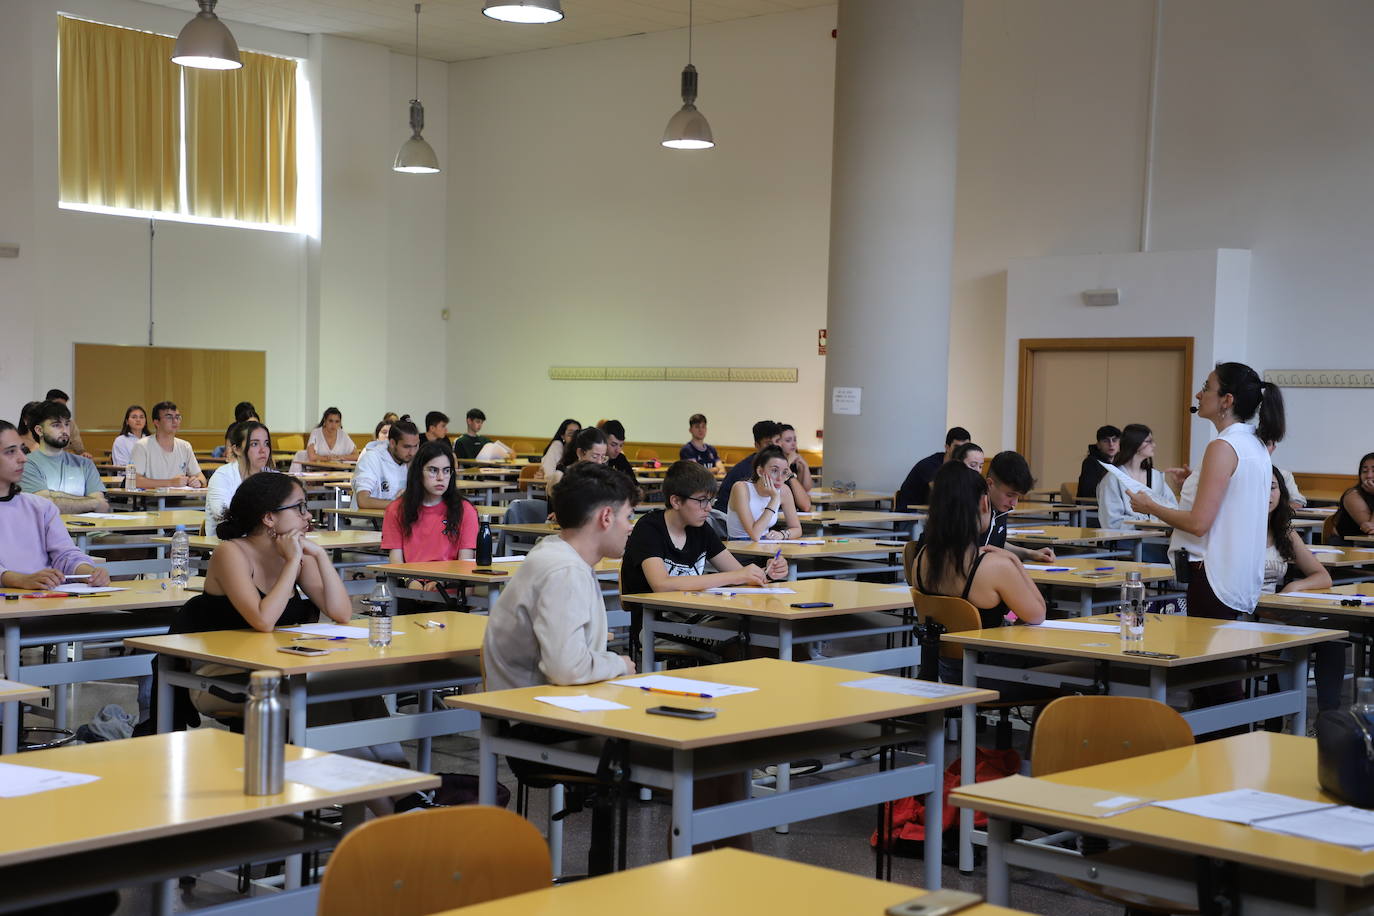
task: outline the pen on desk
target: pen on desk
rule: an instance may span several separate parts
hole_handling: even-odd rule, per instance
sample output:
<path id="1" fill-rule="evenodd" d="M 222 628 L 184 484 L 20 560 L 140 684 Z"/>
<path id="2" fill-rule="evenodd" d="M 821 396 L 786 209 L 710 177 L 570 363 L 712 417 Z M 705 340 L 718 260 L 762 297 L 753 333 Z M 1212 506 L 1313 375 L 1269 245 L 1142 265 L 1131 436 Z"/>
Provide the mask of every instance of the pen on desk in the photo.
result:
<path id="1" fill-rule="evenodd" d="M 1111 571 L 1115 568 L 1111 566 L 1105 566 L 1101 567 L 1095 567 L 1093 571 Z"/>
<path id="2" fill-rule="evenodd" d="M 642 691 L 668 695 L 698 698 L 714 698 L 713 695 L 696 692 L 681 691 L 647 686 L 640 686 Z"/>
<path id="3" fill-rule="evenodd" d="M 342 641 L 348 638 L 343 636 L 301 636 L 293 638 L 292 642 L 307 641 Z"/>
<path id="4" fill-rule="evenodd" d="M 27 599 L 56 598 L 70 597 L 63 592 L 32 592 L 20 595 L 19 597 Z"/>
<path id="5" fill-rule="evenodd" d="M 91 578 L 91 574 L 69 574 L 64 576 L 64 580 L 68 581 L 87 580 Z"/>
<path id="6" fill-rule="evenodd" d="M 415 626 L 426 629 L 435 628 L 445 628 L 447 625 L 442 622 L 431 620 L 423 622 L 417 621 L 413 621 Z"/>

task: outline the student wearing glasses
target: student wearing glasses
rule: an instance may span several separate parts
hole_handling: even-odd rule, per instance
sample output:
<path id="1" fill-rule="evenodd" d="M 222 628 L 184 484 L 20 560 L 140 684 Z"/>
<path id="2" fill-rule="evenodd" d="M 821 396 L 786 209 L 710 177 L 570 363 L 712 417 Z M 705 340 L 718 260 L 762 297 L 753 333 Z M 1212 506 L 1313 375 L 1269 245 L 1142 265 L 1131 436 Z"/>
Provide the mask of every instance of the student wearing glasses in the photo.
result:
<path id="1" fill-rule="evenodd" d="M 267 469 L 271 454 L 270 432 L 264 424 L 255 419 L 234 424 L 228 434 L 230 461 L 216 470 L 211 476 L 206 494 L 205 534 L 215 537 L 218 523 L 227 510 L 234 495 L 244 480 Z"/>
<path id="2" fill-rule="evenodd" d="M 175 436 L 183 420 L 176 403 L 165 401 L 154 405 L 152 412 L 154 435 L 140 440 L 131 451 L 131 459 L 136 468 L 139 488 L 184 487 L 203 488 L 207 483 L 189 442 Z"/>
<path id="3" fill-rule="evenodd" d="M 432 562 L 474 558 L 479 520 L 475 507 L 460 495 L 454 484 L 454 456 L 446 440 L 433 440 L 423 444 L 410 464 L 405 488 L 400 497 L 388 506 L 383 519 L 382 548 L 389 551 L 391 563 Z M 432 589 L 435 585 L 431 582 L 423 586 Z"/>
<path id="4" fill-rule="evenodd" d="M 800 537 L 801 529 L 788 481 L 792 475 L 781 449 L 776 446 L 768 446 L 755 454 L 752 465 L 752 479 L 735 483 L 730 493 L 727 517 L 727 533 L 731 539 L 766 540 L 789 539 Z M 784 521 L 784 528 L 776 528 L 780 518 Z"/>
<path id="5" fill-rule="evenodd" d="M 568 468 L 577 463 L 588 462 L 606 465 L 608 457 L 608 445 L 606 435 L 597 427 L 588 427 L 579 431 L 552 474 L 546 477 L 546 492 L 551 495 L 554 488 L 564 476 Z"/>

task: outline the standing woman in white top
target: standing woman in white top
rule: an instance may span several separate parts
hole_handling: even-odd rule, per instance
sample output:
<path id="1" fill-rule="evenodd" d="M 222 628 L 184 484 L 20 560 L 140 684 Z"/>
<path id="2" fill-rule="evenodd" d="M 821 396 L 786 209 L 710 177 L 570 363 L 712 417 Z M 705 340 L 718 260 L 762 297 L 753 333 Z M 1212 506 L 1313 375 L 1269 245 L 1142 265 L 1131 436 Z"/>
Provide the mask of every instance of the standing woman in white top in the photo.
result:
<path id="1" fill-rule="evenodd" d="M 228 436 L 233 452 L 233 460 L 217 469 L 210 478 L 206 492 L 205 533 L 209 536 L 215 536 L 217 527 L 243 480 L 267 468 L 271 454 L 271 442 L 269 429 L 257 419 L 237 423 L 231 428 Z"/>
<path id="2" fill-rule="evenodd" d="M 730 492 L 727 517 L 727 534 L 731 539 L 768 540 L 799 538 L 802 533 L 791 491 L 788 485 L 792 473 L 782 450 L 775 446 L 768 446 L 754 455 L 751 480 L 735 482 Z M 780 516 L 784 519 L 786 528 L 775 528 Z"/>
<path id="3" fill-rule="evenodd" d="M 1167 508 L 1178 508 L 1175 494 L 1168 484 L 1166 474 L 1154 468 L 1155 443 L 1151 429 L 1143 424 L 1129 424 L 1122 430 L 1119 449 L 1112 463 L 1133 479 L 1146 486 L 1156 503 Z M 1098 512 L 1102 527 L 1115 530 L 1130 529 L 1130 521 L 1149 520 L 1152 516 L 1135 512 L 1129 503 L 1124 485 L 1114 474 L 1106 474 L 1097 486 Z M 1158 542 L 1143 544 L 1142 558 L 1145 562 L 1158 563 L 1167 562 L 1167 548 Z"/>
<path id="4" fill-rule="evenodd" d="M 126 409 L 120 434 L 114 441 L 111 452 L 111 462 L 122 470 L 130 462 L 132 447 L 147 434 L 147 419 L 145 409 L 138 405 L 132 405 Z"/>
<path id="5" fill-rule="evenodd" d="M 557 431 L 546 446 L 541 459 L 542 477 L 547 478 L 553 475 L 560 465 L 567 449 L 571 446 L 573 440 L 582 429 L 582 425 L 574 419 L 569 418 L 562 421 Z"/>

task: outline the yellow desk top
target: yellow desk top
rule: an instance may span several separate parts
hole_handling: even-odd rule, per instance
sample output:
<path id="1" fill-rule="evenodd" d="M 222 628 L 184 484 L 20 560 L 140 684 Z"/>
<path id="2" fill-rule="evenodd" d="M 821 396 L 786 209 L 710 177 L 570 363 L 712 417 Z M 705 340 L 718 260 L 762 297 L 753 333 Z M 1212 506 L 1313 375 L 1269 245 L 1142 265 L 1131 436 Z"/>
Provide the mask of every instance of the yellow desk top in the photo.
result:
<path id="1" fill-rule="evenodd" d="M 509 581 L 522 560 L 494 561 L 491 567 L 482 567 L 497 569 L 496 575 L 473 572 L 477 567 L 476 560 L 461 560 L 371 565 L 366 568 L 374 573 L 443 581 L 458 581 L 474 583 L 494 583 L 503 584 Z M 621 566 L 620 559 L 603 559 L 593 569 L 599 576 L 618 574 Z"/>
<path id="2" fill-rule="evenodd" d="M 1134 527 L 1149 529 L 1156 531 L 1171 532 L 1173 527 L 1161 520 L 1152 518 L 1139 520 L 1131 519 L 1125 522 Z M 1294 517 L 1291 522 L 1293 528 L 1297 529 L 1320 528 L 1323 524 L 1323 520 L 1316 518 Z"/>
<path id="3" fill-rule="evenodd" d="M 22 598 L 15 600 L 0 600 L 0 619 L 60 616 L 97 612 L 180 607 L 194 595 L 203 584 L 204 578 L 194 578 L 189 582 L 196 590 L 172 586 L 169 579 L 118 580 L 113 585 L 124 590 L 84 597 L 72 596 L 57 598 Z M 25 595 L 27 590 L 2 588 L 0 595 Z"/>
<path id="4" fill-rule="evenodd" d="M 1361 544 L 1374 544 L 1374 536 L 1366 535 L 1359 535 L 1355 536 L 1349 536 L 1344 539 L 1350 542 Z"/>
<path id="5" fill-rule="evenodd" d="M 351 487 L 352 474 L 345 471 L 308 471 L 294 474 L 297 479 L 307 483 L 346 486 Z"/>
<path id="6" fill-rule="evenodd" d="M 1086 658 L 1123 664 L 1172 668 L 1312 644 L 1347 636 L 1346 631 L 1314 628 L 1302 634 L 1224 628 L 1225 621 L 1176 615 L 1149 614 L 1143 643 L 1138 649 L 1179 655 L 1176 660 L 1123 655 L 1118 633 L 1060 629 L 1021 625 L 943 634 L 941 641 L 988 651 L 1021 651 L 1038 655 Z M 1073 619 L 1077 623 L 1105 624 L 1116 628 L 1118 621 L 1115 614 Z"/>
<path id="7" fill-rule="evenodd" d="M 1353 849 L 1149 806 L 1101 819 L 1033 808 L 1029 805 L 978 799 L 979 789 L 997 782 L 955 788 L 949 799 L 952 803 L 1035 824 L 1080 830 L 1098 836 L 1136 842 L 1190 854 L 1227 859 L 1288 874 L 1360 886 L 1374 885 L 1374 852 L 1362 853 Z M 1251 788 L 1298 798 L 1336 802 L 1319 789 L 1316 768 L 1316 741 L 1310 738 L 1265 732 L 1255 732 L 1043 777 L 1050 782 L 1101 789 L 1162 801 L 1244 788 Z"/>
<path id="8" fill-rule="evenodd" d="M 325 515 L 337 515 L 341 517 L 382 520 L 385 515 L 386 508 L 327 508 L 322 510 Z M 493 506 L 481 505 L 476 505 L 475 508 L 479 516 L 496 517 L 502 516 L 506 513 L 508 506 L 504 505 Z"/>
<path id="9" fill-rule="evenodd" d="M 795 594 L 743 594 L 731 596 L 701 592 L 670 591 L 666 592 L 622 595 L 622 602 L 633 602 L 650 607 L 681 609 L 699 613 L 716 612 L 742 616 L 782 619 L 808 619 L 878 611 L 899 610 L 912 607 L 911 591 L 904 587 L 849 580 L 816 578 L 772 583 L 769 587 L 791 588 Z M 807 609 L 792 607 L 794 603 L 828 602 L 834 607 Z"/>
<path id="10" fill-rule="evenodd" d="M 1045 565 L 1057 567 L 1070 567 L 1070 572 L 1055 572 L 1028 568 L 1027 572 L 1033 582 L 1039 585 L 1053 585 L 1080 588 L 1120 588 L 1130 571 L 1139 571 L 1143 582 L 1171 581 L 1174 576 L 1174 569 L 1169 565 L 1131 562 L 1093 558 L 1083 559 L 1072 557 L 1058 558 L 1050 564 L 1037 561 L 1033 565 Z M 1109 576 L 1098 578 L 1086 578 L 1081 572 L 1108 571 Z"/>
<path id="11" fill-rule="evenodd" d="M 393 643 L 387 648 L 369 648 L 366 639 L 329 640 L 324 638 L 297 640 L 303 635 L 281 629 L 266 634 L 249 629 L 213 631 L 204 633 L 131 638 L 124 641 L 127 647 L 201 661 L 218 663 L 251 670 L 276 669 L 287 675 L 336 670 L 349 670 L 480 654 L 486 623 L 485 617 L 462 613 L 437 610 L 425 613 L 393 617 Z M 319 656 L 295 656 L 277 651 L 279 647 L 294 644 L 330 649 L 330 654 Z M 429 620 L 439 621 L 445 625 L 442 629 L 426 629 L 419 624 Z M 351 625 L 366 627 L 366 619 L 356 619 Z"/>
<path id="12" fill-rule="evenodd" d="M 1280 610 L 1293 610 L 1324 614 L 1355 617 L 1374 617 L 1374 605 L 1366 604 L 1358 607 L 1342 606 L 1338 602 L 1319 599 L 1305 598 L 1282 594 L 1262 594 L 1258 603 L 1258 608 Z M 1314 590 L 1315 593 L 1329 593 L 1351 595 L 1363 595 L 1368 600 L 1374 599 L 1374 584 L 1366 583 L 1351 583 L 1337 586 L 1326 590 Z"/>
<path id="13" fill-rule="evenodd" d="M 823 544 L 790 544 L 773 541 L 757 541 L 727 540 L 724 545 L 732 554 L 756 557 L 771 557 L 780 549 L 784 559 L 810 559 L 868 554 L 901 553 L 906 541 L 887 541 L 880 543 L 875 539 L 828 536 L 823 538 L 812 536 L 807 540 L 824 540 Z"/>
<path id="14" fill-rule="evenodd" d="M 104 492 L 108 495 L 131 497 L 178 498 L 192 500 L 204 500 L 207 491 L 205 487 L 193 488 L 171 488 L 163 487 L 132 490 L 121 488 L 109 488 Z"/>
<path id="15" fill-rule="evenodd" d="M 1027 515 L 1042 515 L 1083 511 L 1083 507 L 1073 504 L 1065 504 L 1036 501 L 1019 502 L 1016 507 L 1005 514 L 1012 516 Z M 929 510 L 929 504 L 917 504 L 907 508 L 925 513 Z"/>
<path id="16" fill-rule="evenodd" d="M 856 490 L 852 492 L 838 493 L 830 488 L 814 488 L 808 493 L 813 503 L 835 505 L 850 503 L 891 503 L 894 494 L 863 490 Z"/>
<path id="17" fill-rule="evenodd" d="M 357 529 L 345 529 L 343 530 L 312 530 L 306 537 L 327 549 L 380 547 L 382 536 L 380 531 Z M 191 550 L 212 551 L 220 544 L 220 538 L 203 535 L 191 535 L 188 539 Z M 150 538 L 153 543 L 170 543 L 172 539 L 169 535 Z"/>
<path id="18" fill-rule="evenodd" d="M 1321 565 L 1334 568 L 1357 566 L 1369 564 L 1374 564 L 1374 548 L 1354 547 L 1340 547 L 1320 545 L 1313 549 L 1313 555 Z"/>
<path id="19" fill-rule="evenodd" d="M 881 916 L 887 908 L 923 894 L 921 889 L 734 849 L 719 850 L 667 861 L 449 911 L 434 916 L 605 916 L 609 913 L 651 912 L 657 916 L 757 916 L 770 913 L 845 914 L 849 916 Z M 959 912 L 968 916 L 1008 916 L 1018 911 L 981 904 Z"/>
<path id="20" fill-rule="evenodd" d="M 1008 540 L 1030 544 L 1090 544 L 1110 541 L 1140 539 L 1155 536 L 1154 532 L 1143 530 L 1118 530 L 1083 527 L 1026 525 L 1023 530 L 1037 533 L 1022 534 L 1019 527 L 1009 527 L 1007 531 Z"/>
<path id="21" fill-rule="evenodd" d="M 606 683 L 571 686 L 542 686 L 447 697 L 446 705 L 477 710 L 483 714 L 567 729 L 580 733 L 628 739 L 638 743 L 685 750 L 810 731 L 956 707 L 969 702 L 986 702 L 998 696 L 995 691 L 975 689 L 955 695 L 934 699 L 840 686 L 845 682 L 866 679 L 874 675 L 776 659 L 762 658 L 693 668 L 682 676 L 718 683 L 759 688 L 753 692 L 709 699 L 664 695 Z M 631 708 L 598 712 L 572 712 L 534 699 L 539 696 L 572 696 L 585 694 L 613 701 Z M 646 709 L 664 704 L 689 708 L 710 707 L 719 710 L 714 719 L 693 720 L 646 714 Z"/>
<path id="22" fill-rule="evenodd" d="M 313 461 L 306 460 L 301 462 L 302 467 L 330 471 L 352 472 L 356 466 L 356 461 L 337 459 L 321 459 Z"/>
<path id="23" fill-rule="evenodd" d="M 1324 520 L 1326 518 L 1333 515 L 1338 511 L 1338 507 L 1333 505 L 1317 507 L 1311 506 L 1306 506 L 1299 508 L 1293 510 L 1295 517 L 1304 518 L 1312 518 Z"/>
<path id="24" fill-rule="evenodd" d="M 47 687 L 38 687 L 10 680 L 0 678 L 0 703 L 17 702 L 29 703 L 46 698 L 51 693 Z"/>
<path id="25" fill-rule="evenodd" d="M 129 532 L 175 528 L 178 524 L 186 526 L 188 530 L 199 530 L 204 523 L 205 513 L 200 510 L 168 510 L 166 511 L 128 512 L 111 513 L 122 517 L 115 519 L 86 518 L 76 515 L 63 516 L 64 524 L 70 534 L 76 535 L 100 532 Z"/>
<path id="26" fill-rule="evenodd" d="M 93 782 L 0 801 L 6 823 L 17 828 L 0 831 L 0 866 L 271 818 L 337 804 L 346 804 L 438 787 L 439 777 L 417 772 L 406 779 L 342 791 L 328 791 L 288 781 L 277 796 L 247 796 L 243 792 L 244 737 L 224 730 L 205 728 L 195 730 L 24 753 L 22 763 L 26 766 L 100 776 Z M 286 745 L 286 761 L 321 756 L 323 752 Z"/>
<path id="27" fill-rule="evenodd" d="M 925 512 L 907 511 L 898 512 L 875 510 L 832 510 L 803 513 L 797 513 L 802 525 L 823 524 L 848 525 L 919 521 L 926 517 Z"/>

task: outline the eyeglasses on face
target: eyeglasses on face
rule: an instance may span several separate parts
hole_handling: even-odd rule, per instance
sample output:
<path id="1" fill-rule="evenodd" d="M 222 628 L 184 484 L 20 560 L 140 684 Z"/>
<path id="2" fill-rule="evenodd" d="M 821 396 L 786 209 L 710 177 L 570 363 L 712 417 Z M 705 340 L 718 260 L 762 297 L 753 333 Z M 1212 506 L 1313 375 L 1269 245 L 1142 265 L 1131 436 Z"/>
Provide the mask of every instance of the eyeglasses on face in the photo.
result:
<path id="1" fill-rule="evenodd" d="M 275 508 L 273 512 L 285 512 L 293 510 L 304 516 L 308 516 L 309 512 L 305 500 L 303 499 L 293 504 Z"/>
<path id="2" fill-rule="evenodd" d="M 687 498 L 689 501 L 697 503 L 702 508 L 709 508 L 715 499 L 711 496 L 693 496 Z"/>
<path id="3" fill-rule="evenodd" d="M 426 466 L 423 470 L 426 475 L 430 477 L 437 478 L 451 477 L 453 473 L 453 468 L 449 466 Z"/>

